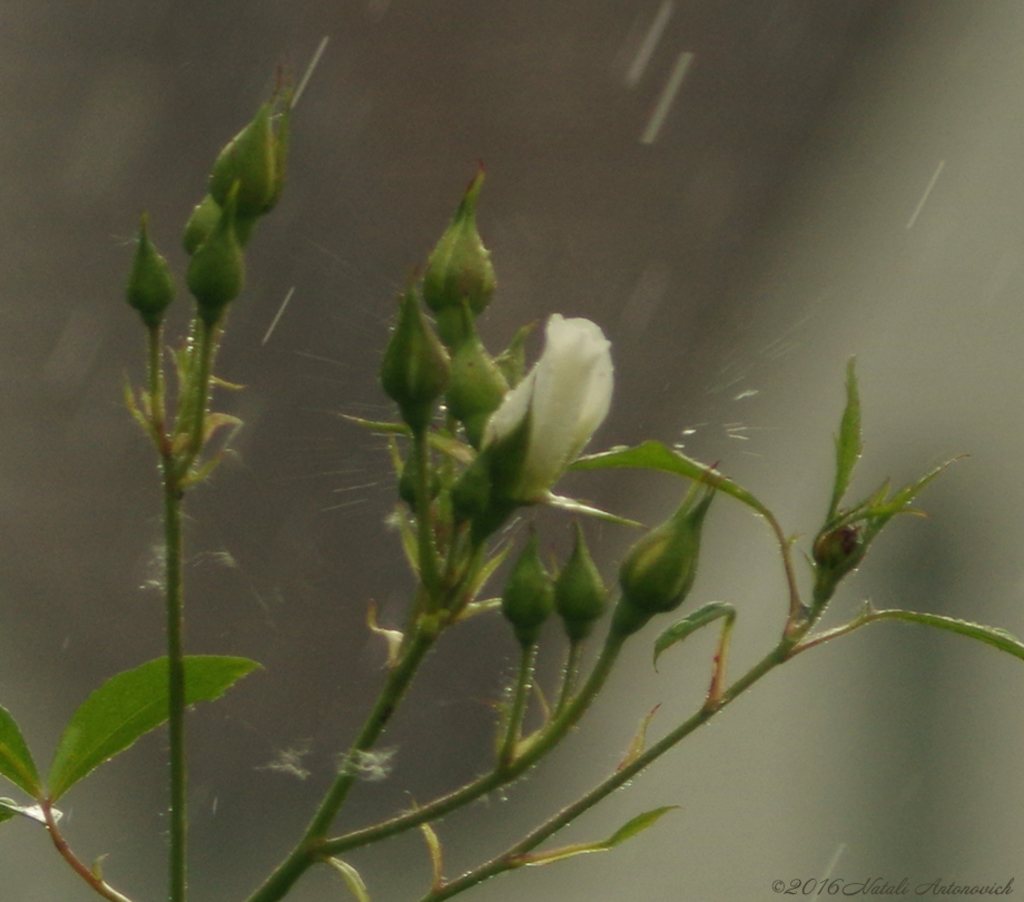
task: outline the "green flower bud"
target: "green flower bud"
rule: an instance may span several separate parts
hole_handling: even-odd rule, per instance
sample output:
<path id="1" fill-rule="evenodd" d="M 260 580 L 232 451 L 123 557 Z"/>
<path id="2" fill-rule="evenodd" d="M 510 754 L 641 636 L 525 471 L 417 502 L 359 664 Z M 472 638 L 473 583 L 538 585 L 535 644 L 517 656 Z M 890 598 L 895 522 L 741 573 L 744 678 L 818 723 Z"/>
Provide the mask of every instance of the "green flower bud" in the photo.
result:
<path id="1" fill-rule="evenodd" d="M 567 634 L 572 642 L 577 642 L 586 638 L 597 619 L 605 612 L 607 595 L 604 585 L 586 546 L 582 529 L 577 521 L 575 525 L 576 541 L 572 554 L 555 582 L 555 608 L 562 619 Z"/>
<path id="2" fill-rule="evenodd" d="M 461 339 L 459 313 L 464 302 L 468 305 L 473 316 L 479 316 L 489 304 L 495 289 L 496 281 L 489 251 L 484 247 L 476 227 L 475 207 L 484 176 L 482 168 L 470 184 L 452 220 L 429 257 L 423 281 L 424 300 L 429 308 L 437 315 L 439 332 L 443 341 L 450 347 L 457 347 Z"/>
<path id="3" fill-rule="evenodd" d="M 651 531 L 630 549 L 620 567 L 619 579 L 622 595 L 613 618 L 612 631 L 627 636 L 640 629 L 655 614 L 669 612 L 680 606 L 688 594 L 696 578 L 702 523 L 714 496 L 714 488 L 707 488 L 697 501 L 695 485 L 674 515 L 665 523 Z"/>
<path id="4" fill-rule="evenodd" d="M 451 368 L 447 353 L 427 321 L 415 292 L 411 288 L 400 297 L 399 317 L 383 358 L 381 369 L 381 383 L 386 393 L 398 404 L 403 420 L 416 432 L 426 428 L 433 414 L 434 405 L 448 384 Z"/>
<path id="5" fill-rule="evenodd" d="M 221 208 L 211 195 L 207 194 L 200 203 L 195 206 L 186 224 L 183 235 L 183 245 L 190 257 L 212 232 L 221 216 Z"/>
<path id="6" fill-rule="evenodd" d="M 464 307 L 463 316 L 468 323 L 469 337 L 455 351 L 452 358 L 451 378 L 446 397 L 449 412 L 463 424 L 469 442 L 475 447 L 479 447 L 489 417 L 501 404 L 508 390 L 508 385 L 499 368 L 483 346 Z"/>
<path id="7" fill-rule="evenodd" d="M 551 579 L 544 567 L 539 555 L 536 534 L 532 531 L 526 547 L 513 568 L 502 596 L 502 611 L 507 620 L 511 623 L 522 646 L 528 647 L 537 641 L 543 623 L 553 611 L 555 602 L 555 590 Z"/>
<path id="8" fill-rule="evenodd" d="M 157 250 L 148 235 L 148 215 L 142 214 L 138 240 L 126 290 L 128 304 L 137 310 L 146 326 L 151 329 L 158 327 L 163 319 L 165 310 L 172 301 L 175 293 L 174 283 L 166 260 Z"/>
<path id="9" fill-rule="evenodd" d="M 408 505 L 411 509 L 415 510 L 417 502 L 417 468 L 411 460 L 407 460 L 402 468 L 398 484 L 398 494 L 400 499 Z M 432 500 L 438 496 L 441 486 L 440 477 L 436 470 L 431 469 L 428 475 L 428 499 Z"/>
<path id="10" fill-rule="evenodd" d="M 237 186 L 229 195 L 216 224 L 208 236 L 193 254 L 187 274 L 187 282 L 190 290 L 196 299 L 199 315 L 207 325 L 214 325 L 221 318 L 228 303 L 241 293 L 244 282 L 244 257 L 235 232 L 235 200 L 238 190 Z"/>
<path id="11" fill-rule="evenodd" d="M 823 530 L 817 537 L 813 545 L 812 552 L 815 574 L 814 596 L 817 603 L 824 603 L 830 598 L 839 582 L 860 564 L 867 552 L 867 545 L 863 539 L 861 524 L 850 523 L 837 527 Z"/>
<path id="12" fill-rule="evenodd" d="M 283 189 L 289 109 L 287 101 L 276 134 L 273 124 L 275 100 L 262 105 L 253 119 L 223 148 L 214 164 L 210 178 L 209 193 L 219 205 L 224 206 L 235 182 L 240 184 L 237 201 L 237 214 L 241 221 L 267 214 L 276 204 Z"/>

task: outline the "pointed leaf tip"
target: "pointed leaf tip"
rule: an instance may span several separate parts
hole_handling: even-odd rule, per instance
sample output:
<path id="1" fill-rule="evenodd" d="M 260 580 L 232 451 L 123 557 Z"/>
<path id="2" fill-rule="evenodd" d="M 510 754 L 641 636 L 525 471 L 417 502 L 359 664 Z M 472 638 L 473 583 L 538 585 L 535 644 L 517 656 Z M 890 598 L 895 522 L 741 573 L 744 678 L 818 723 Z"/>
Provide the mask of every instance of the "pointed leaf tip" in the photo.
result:
<path id="1" fill-rule="evenodd" d="M 76 783 L 105 761 L 128 748 L 143 735 L 161 725 L 169 717 L 167 659 L 160 658 L 114 676 L 92 693 L 73 715 L 60 740 L 49 774 L 50 801 L 55 801 Z M 223 656 L 186 656 L 185 661 L 186 705 L 217 699 L 233 684 L 260 665 L 246 658 Z"/>

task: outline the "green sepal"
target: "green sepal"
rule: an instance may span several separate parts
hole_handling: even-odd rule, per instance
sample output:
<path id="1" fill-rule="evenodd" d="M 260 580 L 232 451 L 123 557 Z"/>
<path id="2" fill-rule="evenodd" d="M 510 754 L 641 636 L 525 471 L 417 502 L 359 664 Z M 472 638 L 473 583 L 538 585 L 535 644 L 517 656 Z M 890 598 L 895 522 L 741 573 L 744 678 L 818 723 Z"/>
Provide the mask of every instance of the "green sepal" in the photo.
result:
<path id="1" fill-rule="evenodd" d="M 726 618 L 728 623 L 732 623 L 736 617 L 736 611 L 732 605 L 724 602 L 710 602 L 675 623 L 663 631 L 656 640 L 654 646 L 653 663 L 655 667 L 661 654 L 670 647 L 681 642 L 694 632 L 720 618 Z"/>
<path id="2" fill-rule="evenodd" d="M 99 765 L 129 747 L 143 735 L 161 725 L 168 717 L 168 666 L 166 657 L 151 661 L 113 677 L 92 693 L 73 715 L 59 742 L 48 778 L 50 800 L 55 801 Z M 184 658 L 185 676 L 185 704 L 218 699 L 232 684 L 261 665 L 246 658 L 223 656 L 188 656 Z"/>

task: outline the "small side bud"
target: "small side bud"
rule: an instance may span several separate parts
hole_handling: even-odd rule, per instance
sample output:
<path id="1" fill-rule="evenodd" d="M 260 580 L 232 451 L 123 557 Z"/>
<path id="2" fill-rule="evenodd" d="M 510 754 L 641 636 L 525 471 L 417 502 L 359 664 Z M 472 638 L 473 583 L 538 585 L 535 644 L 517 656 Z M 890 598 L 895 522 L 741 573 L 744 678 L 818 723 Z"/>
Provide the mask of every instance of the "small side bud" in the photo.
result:
<path id="1" fill-rule="evenodd" d="M 411 289 L 402 294 L 397 322 L 385 352 L 381 368 L 381 382 L 385 392 L 398 404 L 403 420 L 415 431 L 424 431 L 432 416 L 435 403 L 447 387 L 451 371 L 451 365 L 447 353 L 427 321 L 415 292 Z"/>
<path id="2" fill-rule="evenodd" d="M 596 620 L 602 616 L 606 607 L 607 594 L 602 580 L 586 546 L 582 529 L 577 521 L 575 525 L 576 540 L 573 552 L 555 582 L 555 607 L 563 622 L 567 635 L 572 642 L 579 642 L 588 636 Z"/>
<path id="3" fill-rule="evenodd" d="M 451 316 L 458 313 L 465 302 L 473 316 L 479 316 L 489 304 L 496 286 L 496 279 L 489 252 L 484 245 L 476 228 L 475 207 L 484 176 L 482 168 L 470 184 L 453 218 L 429 257 L 423 281 L 424 299 L 429 309 L 437 315 L 441 337 L 449 347 L 456 347 L 461 337 L 457 320 Z"/>
<path id="4" fill-rule="evenodd" d="M 207 194 L 200 203 L 195 206 L 186 224 L 183 235 L 183 245 L 189 256 L 193 255 L 198 248 L 211 234 L 219 221 L 222 211 L 220 206 L 211 195 Z"/>
<path id="5" fill-rule="evenodd" d="M 175 290 L 172 276 L 166 260 L 157 250 L 148 233 L 148 215 L 142 214 L 138 239 L 126 290 L 126 299 L 130 306 L 137 310 L 146 326 L 151 329 L 157 328 L 162 321 L 166 310 L 174 298 Z"/>
<path id="6" fill-rule="evenodd" d="M 502 613 L 514 628 L 518 640 L 523 647 L 528 647 L 537 641 L 542 625 L 554 610 L 555 592 L 551 578 L 545 569 L 539 555 L 536 533 L 532 531 L 526 547 L 513 568 L 502 596 Z"/>
<path id="7" fill-rule="evenodd" d="M 672 517 L 638 541 L 628 552 L 620 567 L 619 579 L 622 595 L 613 616 L 612 631 L 627 636 L 640 629 L 655 614 L 673 611 L 682 604 L 692 587 L 696 577 L 703 520 L 714 496 L 714 490 L 708 487 L 696 501 L 696 485 Z"/>
<path id="8" fill-rule="evenodd" d="M 815 574 L 814 595 L 816 605 L 825 604 L 831 596 L 840 581 L 860 564 L 867 552 L 867 545 L 863 539 L 861 524 L 848 524 L 829 529 L 825 528 L 817 537 L 812 548 Z"/>
<path id="9" fill-rule="evenodd" d="M 455 351 L 452 357 L 451 379 L 446 396 L 449 412 L 464 425 L 468 440 L 474 447 L 479 448 L 487 421 L 491 415 L 500 405 L 508 390 L 508 384 L 494 360 L 487 352 L 479 338 L 464 309 L 463 317 L 467 322 L 469 336 Z"/>
<path id="10" fill-rule="evenodd" d="M 228 304 L 241 292 L 244 282 L 244 257 L 235 230 L 235 200 L 238 190 L 237 186 L 230 193 L 213 230 L 193 254 L 187 275 L 188 286 L 196 300 L 199 315 L 207 325 L 213 325 L 220 320 Z"/>

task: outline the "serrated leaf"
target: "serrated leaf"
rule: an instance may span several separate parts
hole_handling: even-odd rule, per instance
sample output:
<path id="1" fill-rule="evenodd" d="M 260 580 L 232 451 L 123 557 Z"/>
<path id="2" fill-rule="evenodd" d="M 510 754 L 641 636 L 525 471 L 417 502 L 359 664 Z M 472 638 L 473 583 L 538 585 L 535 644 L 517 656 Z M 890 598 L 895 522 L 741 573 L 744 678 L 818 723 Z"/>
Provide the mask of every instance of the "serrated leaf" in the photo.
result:
<path id="1" fill-rule="evenodd" d="M 950 631 L 984 643 L 1024 660 L 1024 642 L 1005 630 L 937 614 L 915 612 L 896 609 L 886 609 L 870 612 L 865 619 L 872 621 L 887 619 L 897 619 L 921 624 Z"/>
<path id="2" fill-rule="evenodd" d="M 724 617 L 733 622 L 736 616 L 736 611 L 732 605 L 724 602 L 710 602 L 664 630 L 657 639 L 654 646 L 653 663 L 656 667 L 657 661 L 661 654 L 670 647 L 682 641 L 695 631 L 717 619 Z"/>
<path id="3" fill-rule="evenodd" d="M 861 434 L 861 408 L 855 370 L 855 358 L 851 358 L 847 364 L 846 379 L 846 402 L 840 425 L 839 433 L 835 436 L 836 460 L 836 471 L 828 518 L 832 520 L 838 511 L 840 503 L 850 484 L 853 472 L 863 450 Z"/>
<path id="4" fill-rule="evenodd" d="M 752 494 L 710 466 L 692 459 L 658 441 L 650 440 L 634 447 L 618 447 L 605 452 L 585 456 L 578 459 L 569 467 L 574 470 L 583 470 L 613 468 L 638 468 L 673 473 L 706 484 L 733 497 L 763 516 L 771 518 L 770 510 Z"/>
<path id="5" fill-rule="evenodd" d="M 99 765 L 130 746 L 143 735 L 161 725 L 169 717 L 167 659 L 160 658 L 113 677 L 92 693 L 73 715 L 60 740 L 49 774 L 50 800 L 54 801 Z M 223 656 L 189 656 L 184 659 L 186 705 L 217 699 L 238 680 L 261 665 L 246 658 Z"/>
<path id="6" fill-rule="evenodd" d="M 664 806 L 641 814 L 633 818 L 604 842 L 575 844 L 546 852 L 536 853 L 528 853 L 519 857 L 515 866 L 533 866 L 547 864 L 577 855 L 610 850 L 650 827 L 668 811 L 678 808 L 678 806 Z"/>
<path id="7" fill-rule="evenodd" d="M 43 794 L 37 768 L 18 725 L 11 714 L 0 706 L 0 774 L 34 798 L 40 798 Z"/>
<path id="8" fill-rule="evenodd" d="M 327 859 L 329 864 L 341 873 L 349 889 L 359 902 L 370 902 L 370 897 L 365 883 L 356 868 L 340 859 L 332 857 Z"/>

